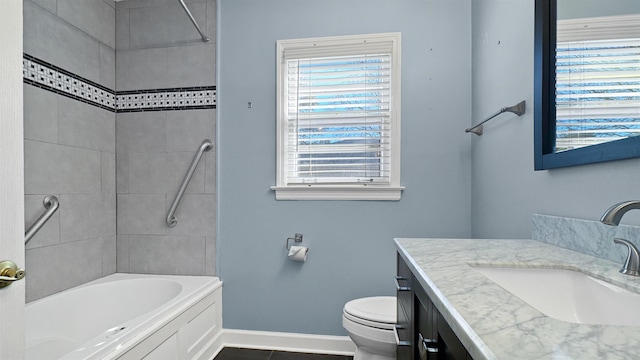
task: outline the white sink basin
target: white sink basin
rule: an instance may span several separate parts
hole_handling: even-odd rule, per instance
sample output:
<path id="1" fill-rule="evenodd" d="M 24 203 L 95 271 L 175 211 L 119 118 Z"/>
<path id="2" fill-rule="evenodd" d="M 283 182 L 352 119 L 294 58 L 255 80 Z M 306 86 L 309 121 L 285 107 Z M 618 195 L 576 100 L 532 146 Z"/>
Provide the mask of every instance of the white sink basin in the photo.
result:
<path id="1" fill-rule="evenodd" d="M 640 326 L 640 295 L 609 283 L 594 278 L 581 272 L 562 269 L 498 267 L 489 267 L 479 266 L 473 268 L 536 309 L 550 317 L 573 323 L 617 325 Z"/>

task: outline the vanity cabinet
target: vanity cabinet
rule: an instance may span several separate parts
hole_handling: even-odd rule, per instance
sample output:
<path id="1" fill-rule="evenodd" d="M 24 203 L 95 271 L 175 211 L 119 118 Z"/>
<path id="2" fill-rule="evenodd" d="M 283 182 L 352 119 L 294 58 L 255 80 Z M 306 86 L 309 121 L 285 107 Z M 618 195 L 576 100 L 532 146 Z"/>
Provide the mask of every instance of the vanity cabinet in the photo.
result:
<path id="1" fill-rule="evenodd" d="M 404 260 L 398 253 L 397 260 L 397 274 L 396 278 L 397 298 L 397 318 L 396 331 L 398 339 L 397 354 L 397 360 L 472 360 L 464 346 L 444 319 L 427 294 L 410 270 Z"/>

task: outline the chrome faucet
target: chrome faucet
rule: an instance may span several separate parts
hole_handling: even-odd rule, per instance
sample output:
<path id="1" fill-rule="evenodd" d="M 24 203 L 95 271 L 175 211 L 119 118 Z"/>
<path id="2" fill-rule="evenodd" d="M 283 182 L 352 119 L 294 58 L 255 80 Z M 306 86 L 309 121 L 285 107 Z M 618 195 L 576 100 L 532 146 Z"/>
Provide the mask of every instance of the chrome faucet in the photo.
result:
<path id="1" fill-rule="evenodd" d="M 600 220 L 604 224 L 612 226 L 618 226 L 623 215 L 627 212 L 634 209 L 640 209 L 640 200 L 635 200 L 631 201 L 626 201 L 618 203 L 609 208 L 602 216 Z M 628 248 L 628 253 L 622 269 L 620 271 L 621 273 L 633 276 L 640 276 L 640 254 L 637 248 L 629 241 L 624 239 L 614 238 L 614 243 L 624 245 Z"/>

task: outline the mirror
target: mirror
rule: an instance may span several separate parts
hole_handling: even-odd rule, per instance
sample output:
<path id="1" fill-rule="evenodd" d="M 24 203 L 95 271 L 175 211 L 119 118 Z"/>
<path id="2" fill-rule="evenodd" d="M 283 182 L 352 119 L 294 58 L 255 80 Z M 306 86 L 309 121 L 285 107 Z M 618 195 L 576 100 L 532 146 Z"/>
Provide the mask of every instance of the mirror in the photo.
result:
<path id="1" fill-rule="evenodd" d="M 540 170 L 571 166 L 636 157 L 640 156 L 640 121 L 640 2 L 636 0 L 536 0 L 535 5 L 534 119 L 535 169 Z"/>

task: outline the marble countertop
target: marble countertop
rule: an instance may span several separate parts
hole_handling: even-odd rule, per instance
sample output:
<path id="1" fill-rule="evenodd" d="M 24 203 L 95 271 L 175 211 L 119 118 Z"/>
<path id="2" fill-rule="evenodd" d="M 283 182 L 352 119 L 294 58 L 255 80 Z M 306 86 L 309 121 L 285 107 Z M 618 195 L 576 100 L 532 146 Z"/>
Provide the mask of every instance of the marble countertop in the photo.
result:
<path id="1" fill-rule="evenodd" d="M 640 327 L 578 324 L 554 319 L 543 314 L 473 269 L 470 265 L 483 265 L 525 267 L 544 267 L 573 269 L 640 293 L 640 278 L 619 274 L 620 264 L 533 240 L 443 239 L 416 239 L 403 238 L 394 240 L 396 247 L 443 316 L 475 360 L 490 359 L 509 360 L 576 359 L 620 360 L 640 359 Z"/>

